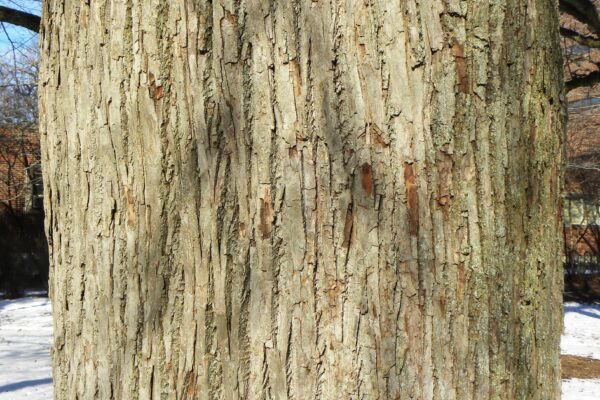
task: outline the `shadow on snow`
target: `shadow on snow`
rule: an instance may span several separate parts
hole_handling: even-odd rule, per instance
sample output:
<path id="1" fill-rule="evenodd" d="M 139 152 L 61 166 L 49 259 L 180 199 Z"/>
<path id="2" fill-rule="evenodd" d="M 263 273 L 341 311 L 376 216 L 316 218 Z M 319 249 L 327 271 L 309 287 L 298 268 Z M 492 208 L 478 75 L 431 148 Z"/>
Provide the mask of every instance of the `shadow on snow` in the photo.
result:
<path id="1" fill-rule="evenodd" d="M 28 380 L 15 383 L 8 384 L 0 387 L 0 393 L 13 391 L 28 387 L 37 386 L 39 385 L 50 384 L 52 383 L 52 378 L 44 378 L 42 379 Z"/>

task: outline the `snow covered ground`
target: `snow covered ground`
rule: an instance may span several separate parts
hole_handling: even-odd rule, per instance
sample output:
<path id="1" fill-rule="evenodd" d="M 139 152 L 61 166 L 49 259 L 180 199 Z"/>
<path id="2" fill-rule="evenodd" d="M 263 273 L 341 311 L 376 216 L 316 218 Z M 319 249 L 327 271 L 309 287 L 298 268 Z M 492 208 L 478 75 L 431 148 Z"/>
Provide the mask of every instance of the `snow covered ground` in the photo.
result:
<path id="1" fill-rule="evenodd" d="M 564 332 L 561 341 L 561 353 L 597 359 L 600 359 L 600 305 L 596 305 L 572 303 L 564 303 Z M 590 380 L 571 379 L 563 381 L 562 389 L 563 395 L 563 400 L 596 400 L 600 399 L 600 379 Z"/>
<path id="2" fill-rule="evenodd" d="M 562 400 L 596 400 L 600 399 L 600 380 L 592 380 L 573 379 L 569 380 L 563 380 L 562 387 Z"/>
<path id="3" fill-rule="evenodd" d="M 13 300 L 0 300 L 0 400 L 51 400 L 53 396 L 50 355 L 49 350 L 51 345 L 52 329 L 52 323 L 49 299 L 42 297 L 28 297 L 23 299 Z"/>
<path id="4" fill-rule="evenodd" d="M 561 342 L 561 353 L 597 359 L 600 359 L 600 305 L 595 305 L 571 303 L 564 303 L 564 321 L 565 325 L 564 332 Z"/>
<path id="5" fill-rule="evenodd" d="M 0 400 L 51 400 L 53 395 L 52 390 L 51 367 L 49 350 L 51 345 L 52 327 L 50 304 L 47 298 L 37 297 L 27 297 L 19 300 L 0 300 Z M 565 330 L 561 344 L 561 353 L 600 359 L 600 305 L 582 305 L 574 303 L 565 303 Z M 600 380 L 585 380 L 574 379 L 563 381 L 563 400 L 600 400 Z"/>

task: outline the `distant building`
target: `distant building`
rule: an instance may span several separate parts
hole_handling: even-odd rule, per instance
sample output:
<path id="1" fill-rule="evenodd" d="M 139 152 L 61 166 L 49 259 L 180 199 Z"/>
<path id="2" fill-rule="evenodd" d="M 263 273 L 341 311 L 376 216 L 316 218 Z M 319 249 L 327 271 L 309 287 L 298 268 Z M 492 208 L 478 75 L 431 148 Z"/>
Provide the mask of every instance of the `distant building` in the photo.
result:
<path id="1" fill-rule="evenodd" d="M 600 261 L 600 202 L 598 199 L 577 197 L 570 193 L 570 197 L 565 197 L 564 207 L 565 243 L 567 256 L 574 261 L 578 260 L 587 262 Z"/>
<path id="2" fill-rule="evenodd" d="M 48 277 L 48 257 L 47 244 L 43 227 L 43 189 L 40 162 L 40 143 L 38 133 L 34 130 L 16 126 L 0 126 L 0 291 L 9 296 L 19 295 L 24 288 L 46 288 Z"/>
<path id="3" fill-rule="evenodd" d="M 578 99 L 570 103 L 566 153 L 565 191 L 563 212 L 565 251 L 567 272 L 573 268 L 587 270 L 600 270 L 600 131 L 600 97 L 594 97 Z"/>
<path id="4" fill-rule="evenodd" d="M 582 86 L 568 92 L 568 103 L 569 118 L 566 149 L 566 163 L 563 212 L 566 265 L 567 269 L 581 267 L 585 271 L 600 271 L 600 84 Z M 596 70 L 600 60 L 600 51 L 583 45 L 572 39 L 563 38 L 563 53 L 565 57 L 564 72 L 567 80 L 577 76 L 584 76 Z M 561 16 L 561 27 L 589 34 L 584 24 L 564 12 Z"/>
<path id="5" fill-rule="evenodd" d="M 18 126 L 5 126 L 0 128 L 0 213 L 8 211 L 23 213 L 35 212 L 43 210 L 43 187 L 40 160 L 40 147 L 39 136 L 36 130 L 22 128 Z"/>

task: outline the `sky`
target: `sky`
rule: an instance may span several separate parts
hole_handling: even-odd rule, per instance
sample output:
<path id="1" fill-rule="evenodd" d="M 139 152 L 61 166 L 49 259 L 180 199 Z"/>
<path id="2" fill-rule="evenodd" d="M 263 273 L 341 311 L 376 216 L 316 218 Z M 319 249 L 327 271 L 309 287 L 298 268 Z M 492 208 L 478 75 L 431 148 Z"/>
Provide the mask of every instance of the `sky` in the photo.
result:
<path id="1" fill-rule="evenodd" d="M 13 44 L 17 50 L 25 46 L 36 46 L 38 35 L 25 29 L 7 24 L 0 24 L 0 58 L 13 57 Z M 40 0 L 0 0 L 0 5 L 8 7 L 20 9 L 24 11 L 38 15 L 40 14 L 40 8 L 41 4 Z"/>

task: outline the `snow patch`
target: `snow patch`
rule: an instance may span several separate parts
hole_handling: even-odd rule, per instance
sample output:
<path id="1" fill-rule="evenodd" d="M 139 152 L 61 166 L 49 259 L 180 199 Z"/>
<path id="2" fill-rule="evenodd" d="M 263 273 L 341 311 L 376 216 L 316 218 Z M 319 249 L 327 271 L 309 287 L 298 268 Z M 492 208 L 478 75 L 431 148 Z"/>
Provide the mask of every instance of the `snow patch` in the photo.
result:
<path id="1" fill-rule="evenodd" d="M 564 304 L 564 331 L 561 340 L 561 353 L 566 354 L 580 356 L 589 358 L 600 359 L 600 305 L 594 304 L 581 304 L 569 302 Z"/>
<path id="2" fill-rule="evenodd" d="M 16 300 L 0 300 L 0 400 L 51 400 L 53 396 L 50 351 L 52 340 L 52 320 L 50 304 L 48 298 L 24 298 Z"/>
<path id="3" fill-rule="evenodd" d="M 596 400 L 600 399 L 600 380 L 593 380 L 572 379 L 568 380 L 563 380 L 562 385 L 562 400 Z"/>

